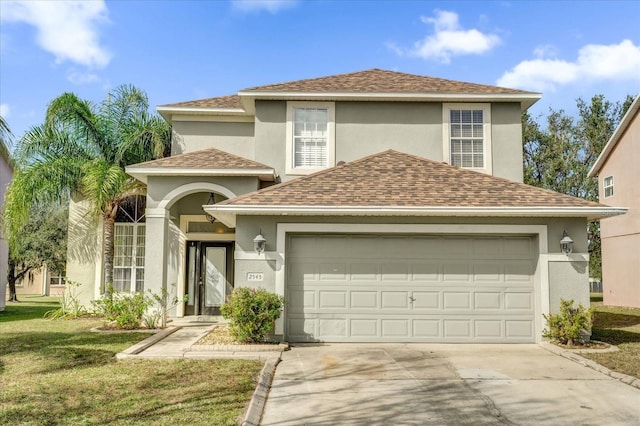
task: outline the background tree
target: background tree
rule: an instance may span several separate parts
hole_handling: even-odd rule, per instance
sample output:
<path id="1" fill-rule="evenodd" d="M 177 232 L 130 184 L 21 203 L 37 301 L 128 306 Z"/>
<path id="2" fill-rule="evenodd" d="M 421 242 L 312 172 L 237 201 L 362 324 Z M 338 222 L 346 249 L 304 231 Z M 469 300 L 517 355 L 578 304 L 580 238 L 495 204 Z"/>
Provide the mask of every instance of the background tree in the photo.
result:
<path id="1" fill-rule="evenodd" d="M 576 102 L 578 111 L 576 119 L 570 117 L 562 110 L 549 110 L 548 116 L 544 118 L 546 126 L 543 130 L 537 121 L 525 112 L 522 119 L 523 129 L 524 183 L 598 202 L 598 187 L 597 178 L 588 178 L 588 173 L 633 101 L 633 97 L 629 96 L 622 102 L 611 103 L 602 95 L 594 95 L 588 103 L 579 98 Z M 601 277 L 600 229 L 598 221 L 593 221 L 588 224 L 590 263 L 590 276 Z"/>
<path id="2" fill-rule="evenodd" d="M 20 231 L 21 236 L 11 248 L 9 255 L 9 261 L 7 274 L 10 296 L 9 301 L 17 301 L 16 284 L 19 280 L 27 278 L 32 272 L 46 266 L 49 271 L 64 275 L 66 262 L 68 207 L 68 200 L 63 200 L 62 204 L 52 204 L 36 206 L 32 209 L 29 220 Z"/>
<path id="3" fill-rule="evenodd" d="M 170 126 L 157 115 L 149 113 L 148 99 L 144 92 L 130 85 L 123 85 L 112 91 L 102 103 L 95 105 L 68 92 L 54 99 L 48 106 L 44 123 L 27 131 L 17 144 L 16 151 L 17 170 L 7 193 L 5 209 L 4 228 L 9 238 L 9 249 L 19 244 L 20 230 L 25 226 L 34 207 L 58 202 L 68 197 L 78 196 L 89 201 L 94 208 L 93 212 L 102 219 L 104 232 L 103 239 L 104 278 L 106 283 L 113 283 L 113 243 L 115 218 L 120 205 L 129 195 L 144 194 L 144 187 L 137 181 L 126 174 L 124 168 L 128 165 L 162 157 L 170 152 Z"/>

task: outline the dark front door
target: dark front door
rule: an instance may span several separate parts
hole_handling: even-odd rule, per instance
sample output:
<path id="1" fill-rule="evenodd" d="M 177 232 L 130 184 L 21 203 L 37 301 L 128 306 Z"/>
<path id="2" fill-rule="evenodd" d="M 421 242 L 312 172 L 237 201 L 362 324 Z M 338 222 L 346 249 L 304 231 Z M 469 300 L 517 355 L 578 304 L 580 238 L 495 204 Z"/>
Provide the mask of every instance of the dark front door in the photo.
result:
<path id="1" fill-rule="evenodd" d="M 217 242 L 187 241 L 187 248 L 186 288 L 187 296 L 185 315 L 219 315 L 221 306 L 233 289 L 233 242 Z"/>

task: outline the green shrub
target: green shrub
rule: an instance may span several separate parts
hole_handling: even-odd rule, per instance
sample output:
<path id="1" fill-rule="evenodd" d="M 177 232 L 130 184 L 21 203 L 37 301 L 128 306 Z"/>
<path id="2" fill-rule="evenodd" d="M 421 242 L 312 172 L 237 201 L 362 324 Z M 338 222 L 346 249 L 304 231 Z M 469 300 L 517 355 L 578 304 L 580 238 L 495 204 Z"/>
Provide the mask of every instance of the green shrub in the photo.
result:
<path id="1" fill-rule="evenodd" d="M 115 323 L 116 328 L 127 330 L 141 328 L 143 317 L 148 307 L 153 302 L 142 293 L 123 293 L 115 291 L 111 285 L 109 285 L 103 297 L 97 301 L 92 301 L 98 312 L 102 314 L 107 321 Z"/>
<path id="2" fill-rule="evenodd" d="M 543 315 L 548 325 L 548 329 L 543 330 L 543 337 L 551 339 L 552 341 L 567 345 L 573 345 L 577 343 L 585 344 L 585 337 L 590 335 L 592 323 L 592 308 L 588 309 L 581 305 L 574 307 L 574 301 L 561 299 L 561 303 L 560 310 L 558 314 Z"/>
<path id="3" fill-rule="evenodd" d="M 227 303 L 223 304 L 221 308 L 222 316 L 230 321 L 229 328 L 232 335 L 236 340 L 247 343 L 264 341 L 265 335 L 273 330 L 275 320 L 279 318 L 284 304 L 284 298 L 263 289 L 243 288 L 238 288 L 234 290 Z"/>
<path id="4" fill-rule="evenodd" d="M 59 302 L 60 306 L 56 309 L 45 313 L 43 317 L 50 319 L 60 319 L 64 318 L 66 319 L 77 318 L 88 315 L 88 312 L 80 302 L 77 293 L 77 289 L 80 285 L 80 283 L 70 281 L 66 281 L 65 291 L 59 297 Z"/>

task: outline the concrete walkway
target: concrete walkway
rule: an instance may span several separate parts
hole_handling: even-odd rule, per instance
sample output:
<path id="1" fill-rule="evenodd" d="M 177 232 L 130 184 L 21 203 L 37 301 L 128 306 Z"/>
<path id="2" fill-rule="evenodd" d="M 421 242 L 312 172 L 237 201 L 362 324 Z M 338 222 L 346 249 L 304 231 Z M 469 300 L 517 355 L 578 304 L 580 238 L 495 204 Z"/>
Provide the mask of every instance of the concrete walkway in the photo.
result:
<path id="1" fill-rule="evenodd" d="M 460 345 L 382 344 L 375 345 L 335 344 L 331 345 L 302 345 L 284 353 L 277 369 L 265 407 L 261 425 L 364 424 L 419 424 L 458 425 L 497 424 L 540 425 L 575 424 L 588 425 L 640 425 L 640 390 L 547 351 L 536 345 Z"/>
<path id="2" fill-rule="evenodd" d="M 232 358 L 241 359 L 252 359 L 264 361 L 269 360 L 276 360 L 280 359 L 281 351 L 276 351 L 257 350 L 249 345 L 239 345 L 234 347 L 230 345 L 223 348 L 219 348 L 209 345 L 194 345 L 198 340 L 208 334 L 217 324 L 197 325 L 171 327 L 156 334 L 117 355 L 117 359 L 145 358 L 182 359 L 180 358 L 199 359 Z"/>

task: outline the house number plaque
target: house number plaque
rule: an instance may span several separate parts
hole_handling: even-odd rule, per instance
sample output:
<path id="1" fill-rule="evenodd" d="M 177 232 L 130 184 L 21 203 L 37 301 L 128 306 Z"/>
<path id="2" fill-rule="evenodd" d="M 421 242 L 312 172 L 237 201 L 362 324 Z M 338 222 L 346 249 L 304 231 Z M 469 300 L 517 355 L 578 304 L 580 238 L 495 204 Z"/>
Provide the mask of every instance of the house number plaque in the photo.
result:
<path id="1" fill-rule="evenodd" d="M 248 273 L 247 274 L 247 281 L 263 281 L 264 279 L 264 273 L 250 272 Z"/>

